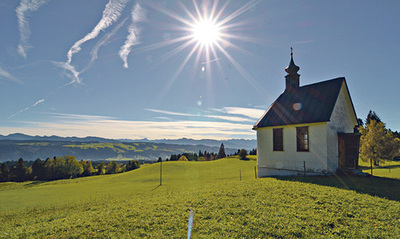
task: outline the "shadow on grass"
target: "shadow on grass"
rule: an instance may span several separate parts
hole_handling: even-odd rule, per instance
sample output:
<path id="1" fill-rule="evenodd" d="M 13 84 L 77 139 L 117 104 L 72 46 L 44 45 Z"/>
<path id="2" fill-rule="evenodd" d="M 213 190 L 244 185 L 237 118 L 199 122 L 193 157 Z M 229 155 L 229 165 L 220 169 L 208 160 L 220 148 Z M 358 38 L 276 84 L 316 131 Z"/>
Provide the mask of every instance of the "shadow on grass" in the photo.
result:
<path id="1" fill-rule="evenodd" d="M 45 183 L 49 182 L 47 181 L 32 181 L 32 182 L 25 185 L 26 187 L 30 187 L 39 185 Z"/>
<path id="2" fill-rule="evenodd" d="M 150 191 L 154 191 L 163 185 L 159 185 L 157 186 L 153 189 Z"/>
<path id="3" fill-rule="evenodd" d="M 373 169 L 389 169 L 389 168 L 391 169 L 400 168 L 400 165 L 392 165 L 388 164 L 390 165 L 380 166 L 374 166 Z M 359 166 L 359 168 L 364 170 L 365 169 L 370 169 L 370 167 L 366 166 Z"/>
<path id="4" fill-rule="evenodd" d="M 342 189 L 353 190 L 359 193 L 367 194 L 384 198 L 392 200 L 400 201 L 400 180 L 380 177 L 363 176 L 347 175 L 335 175 L 333 176 L 322 176 L 304 177 L 300 176 L 292 177 L 276 177 L 277 179 L 287 181 L 294 181 L 334 187 Z"/>

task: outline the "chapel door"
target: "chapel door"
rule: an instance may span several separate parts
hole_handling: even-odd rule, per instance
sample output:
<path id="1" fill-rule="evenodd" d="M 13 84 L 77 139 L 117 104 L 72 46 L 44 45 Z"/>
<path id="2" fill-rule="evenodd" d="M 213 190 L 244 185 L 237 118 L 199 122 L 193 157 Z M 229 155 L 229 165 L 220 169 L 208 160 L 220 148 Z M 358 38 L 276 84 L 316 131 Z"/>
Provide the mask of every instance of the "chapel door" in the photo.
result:
<path id="1" fill-rule="evenodd" d="M 360 134 L 356 133 L 340 133 L 339 135 L 338 133 L 339 147 L 339 169 L 358 169 L 358 162 L 359 148 Z"/>

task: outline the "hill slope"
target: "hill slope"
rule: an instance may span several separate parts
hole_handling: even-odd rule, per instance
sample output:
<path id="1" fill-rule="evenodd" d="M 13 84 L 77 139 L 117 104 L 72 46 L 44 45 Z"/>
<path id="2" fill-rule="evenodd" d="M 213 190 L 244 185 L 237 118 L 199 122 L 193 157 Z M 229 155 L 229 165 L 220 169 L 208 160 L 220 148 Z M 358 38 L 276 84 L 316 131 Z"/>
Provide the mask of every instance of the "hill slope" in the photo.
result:
<path id="1" fill-rule="evenodd" d="M 186 237 L 189 209 L 194 210 L 193 238 L 242 238 L 263 238 L 274 237 L 293 238 L 298 237 L 313 238 L 317 237 L 350 238 L 363 237 L 393 238 L 400 234 L 398 223 L 400 219 L 400 202 L 342 189 L 306 183 L 280 180 L 274 178 L 254 179 L 255 161 L 241 161 L 234 158 L 207 162 L 171 162 L 163 163 L 163 185 L 159 187 L 159 174 L 160 164 L 155 164 L 122 174 L 56 181 L 52 182 L 4 183 L 0 184 L 0 237 L 9 238 L 29 237 L 34 238 L 53 237 L 57 238 L 64 237 L 127 238 L 148 237 L 159 238 Z"/>

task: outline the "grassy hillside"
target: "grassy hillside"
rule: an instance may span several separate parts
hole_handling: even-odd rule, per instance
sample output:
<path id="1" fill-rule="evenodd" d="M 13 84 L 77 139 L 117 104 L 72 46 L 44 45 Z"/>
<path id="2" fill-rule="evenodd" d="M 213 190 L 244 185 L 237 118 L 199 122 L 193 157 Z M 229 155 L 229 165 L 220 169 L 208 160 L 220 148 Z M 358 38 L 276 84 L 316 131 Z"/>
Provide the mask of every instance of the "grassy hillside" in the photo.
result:
<path id="1" fill-rule="evenodd" d="M 381 197 L 367 195 L 374 193 L 362 188 L 371 182 L 362 178 L 345 189 L 301 182 L 293 178 L 280 179 L 274 178 L 255 179 L 254 172 L 255 160 L 243 161 L 233 158 L 207 162 L 163 162 L 163 185 L 159 186 L 159 164 L 148 165 L 133 171 L 121 174 L 49 182 L 7 183 L 0 184 L 0 238 L 66 238 L 70 237 L 123 238 L 147 237 L 154 238 L 184 238 L 187 234 L 187 222 L 190 208 L 194 211 L 194 221 L 192 238 L 257 238 L 280 237 L 286 238 L 307 237 L 325 237 L 348 238 L 361 237 L 394 238 L 400 234 L 399 224 L 400 220 L 400 196 L 392 192 L 392 200 L 384 199 L 384 191 L 380 193 Z M 400 192 L 398 183 L 385 190 Z M 337 179 L 327 178 L 330 182 L 346 182 L 341 178 Z M 385 181 L 374 183 L 382 189 Z"/>

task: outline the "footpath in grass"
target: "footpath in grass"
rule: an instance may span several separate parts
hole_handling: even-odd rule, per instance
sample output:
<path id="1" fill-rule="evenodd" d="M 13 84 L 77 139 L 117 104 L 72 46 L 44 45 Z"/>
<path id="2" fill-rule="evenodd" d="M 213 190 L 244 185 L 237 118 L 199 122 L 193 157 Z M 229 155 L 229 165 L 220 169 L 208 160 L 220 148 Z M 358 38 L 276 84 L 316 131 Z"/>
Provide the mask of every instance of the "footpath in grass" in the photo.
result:
<path id="1" fill-rule="evenodd" d="M 400 205 L 398 201 L 340 188 L 309 183 L 271 178 L 255 179 L 254 174 L 255 161 L 242 161 L 236 158 L 206 162 L 163 162 L 163 185 L 159 186 L 159 164 L 150 165 L 137 170 L 121 174 L 39 183 L 10 183 L 0 184 L 0 238 L 136 238 L 140 237 L 155 238 L 184 238 L 187 234 L 187 223 L 190 209 L 194 211 L 192 238 L 360 238 L 396 238 L 400 233 Z"/>

